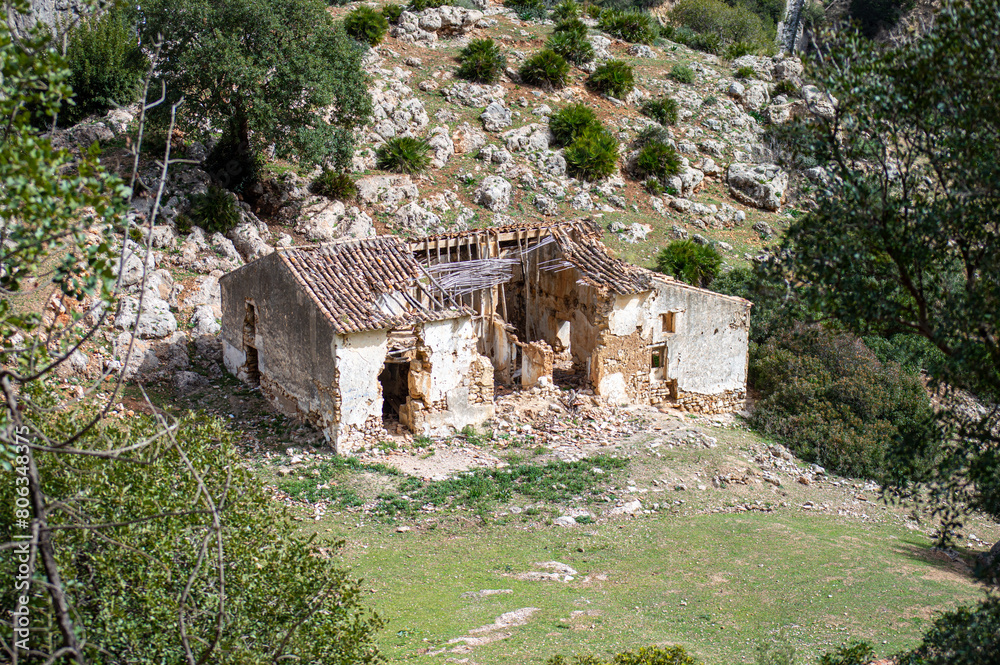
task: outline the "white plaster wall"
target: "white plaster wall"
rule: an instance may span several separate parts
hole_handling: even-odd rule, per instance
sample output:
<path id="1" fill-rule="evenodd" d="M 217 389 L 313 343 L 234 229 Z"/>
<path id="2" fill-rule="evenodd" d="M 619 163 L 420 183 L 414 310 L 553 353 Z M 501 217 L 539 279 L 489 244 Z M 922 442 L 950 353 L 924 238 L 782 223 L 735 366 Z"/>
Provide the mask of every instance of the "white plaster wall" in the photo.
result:
<path id="1" fill-rule="evenodd" d="M 654 280 L 655 292 L 643 305 L 644 315 L 643 334 L 655 344 L 665 343 L 668 349 L 667 368 L 669 378 L 677 379 L 679 390 L 703 394 L 717 394 L 729 390 L 743 390 L 746 386 L 746 369 L 748 349 L 748 328 L 744 325 L 748 304 L 742 301 L 678 284 Z M 670 311 L 677 312 L 675 333 L 663 333 L 661 314 Z"/>
<path id="2" fill-rule="evenodd" d="M 379 375 L 382 370 L 388 347 L 388 334 L 385 330 L 361 332 L 349 335 L 339 335 L 335 337 L 332 350 L 339 383 L 338 387 L 340 396 L 340 426 L 362 427 L 370 416 L 382 417 L 382 396 Z"/>
<path id="3" fill-rule="evenodd" d="M 241 348 L 235 347 L 223 338 L 222 343 L 223 359 L 226 369 L 235 376 L 240 368 L 246 363 L 246 352 Z"/>
<path id="4" fill-rule="evenodd" d="M 444 399 L 448 393 L 463 383 L 475 354 L 477 354 L 477 338 L 471 318 L 465 317 L 435 322 L 425 323 L 423 327 L 422 342 L 430 350 L 431 378 L 430 400 L 434 402 Z"/>
<path id="5" fill-rule="evenodd" d="M 609 331 L 614 335 L 624 337 L 632 334 L 638 329 L 648 324 L 648 310 L 646 303 L 650 292 L 645 292 L 640 294 L 616 296 L 614 308 L 609 317 Z"/>

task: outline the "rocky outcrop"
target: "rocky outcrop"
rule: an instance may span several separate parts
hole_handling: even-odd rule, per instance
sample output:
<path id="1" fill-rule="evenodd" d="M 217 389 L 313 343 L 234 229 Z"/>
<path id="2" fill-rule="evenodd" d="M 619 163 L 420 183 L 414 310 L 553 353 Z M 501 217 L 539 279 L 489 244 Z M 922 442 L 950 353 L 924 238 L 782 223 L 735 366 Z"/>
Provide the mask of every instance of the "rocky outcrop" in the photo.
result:
<path id="1" fill-rule="evenodd" d="M 494 212 L 499 212 L 507 209 L 510 204 L 512 189 L 511 183 L 499 176 L 490 176 L 485 178 L 475 193 L 474 198 L 475 202 Z"/>
<path id="2" fill-rule="evenodd" d="M 778 166 L 773 164 L 753 164 L 736 162 L 730 165 L 727 174 L 727 182 L 730 194 L 738 201 L 744 204 L 767 210 L 774 211 L 779 209 L 785 192 L 788 186 L 788 174 Z"/>
<path id="3" fill-rule="evenodd" d="M 434 42 L 441 38 L 454 37 L 466 34 L 475 27 L 476 23 L 485 17 L 482 11 L 446 5 L 438 8 L 431 8 L 415 13 L 407 11 L 402 12 L 397 25 L 393 27 L 392 34 L 401 41 L 408 42 L 422 41 L 427 42 Z"/>

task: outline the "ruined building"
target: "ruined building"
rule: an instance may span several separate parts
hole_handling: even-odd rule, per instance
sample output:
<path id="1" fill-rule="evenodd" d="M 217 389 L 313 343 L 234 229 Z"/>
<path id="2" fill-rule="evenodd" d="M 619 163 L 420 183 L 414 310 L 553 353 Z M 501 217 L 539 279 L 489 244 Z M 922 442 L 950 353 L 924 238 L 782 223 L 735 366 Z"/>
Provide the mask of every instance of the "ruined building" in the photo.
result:
<path id="1" fill-rule="evenodd" d="M 750 302 L 689 285 L 615 259 L 601 242 L 599 230 L 581 222 L 471 230 L 408 241 L 394 237 L 379 237 L 278 250 L 221 278 L 224 358 L 228 369 L 245 381 L 258 385 L 275 408 L 321 427 L 338 451 L 347 452 L 367 436 L 378 436 L 387 424 L 430 435 L 481 423 L 492 416 L 495 385 L 527 387 L 554 380 L 554 364 L 571 365 L 596 394 L 616 403 L 670 404 L 698 412 L 720 412 L 739 408 L 745 397 Z"/>

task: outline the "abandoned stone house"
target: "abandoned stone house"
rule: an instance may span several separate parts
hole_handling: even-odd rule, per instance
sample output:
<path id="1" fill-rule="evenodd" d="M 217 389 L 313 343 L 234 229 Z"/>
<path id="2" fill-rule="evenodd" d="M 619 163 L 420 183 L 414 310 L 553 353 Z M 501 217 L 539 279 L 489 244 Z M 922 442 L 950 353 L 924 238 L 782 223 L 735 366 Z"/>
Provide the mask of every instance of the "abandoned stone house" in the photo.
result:
<path id="1" fill-rule="evenodd" d="M 420 434 L 436 434 L 481 423 L 492 416 L 495 385 L 527 387 L 576 375 L 598 395 L 616 403 L 669 404 L 704 413 L 738 409 L 745 397 L 750 302 L 686 284 L 616 259 L 600 241 L 600 231 L 580 222 L 472 230 L 409 241 L 386 236 L 277 250 L 222 277 L 223 347 L 226 367 L 243 380 L 256 385 L 280 412 L 306 419 L 323 430 L 338 452 L 349 452 L 358 442 L 396 426 Z"/>

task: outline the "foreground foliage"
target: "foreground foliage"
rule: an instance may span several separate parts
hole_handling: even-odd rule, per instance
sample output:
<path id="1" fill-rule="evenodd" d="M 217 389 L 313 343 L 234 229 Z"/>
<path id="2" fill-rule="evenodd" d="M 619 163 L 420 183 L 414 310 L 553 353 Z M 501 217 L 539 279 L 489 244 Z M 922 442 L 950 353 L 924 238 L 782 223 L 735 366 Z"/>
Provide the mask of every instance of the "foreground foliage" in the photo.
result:
<path id="1" fill-rule="evenodd" d="M 57 503 L 49 517 L 68 599 L 91 657 L 100 662 L 186 663 L 184 641 L 189 642 L 195 655 L 215 653 L 212 663 L 273 663 L 277 659 L 343 664 L 378 662 L 372 639 L 382 622 L 361 607 L 362 591 L 357 582 L 316 551 L 309 540 L 296 535 L 287 516 L 279 510 L 258 480 L 240 466 L 232 435 L 219 420 L 189 415 L 163 434 L 163 423 L 144 416 L 104 423 L 77 445 L 97 452 L 155 436 L 159 441 L 132 454 L 129 461 L 79 456 L 69 469 L 56 453 L 38 455 L 37 462 L 47 495 Z M 51 607 L 39 593 L 31 601 L 35 644 L 57 639 Z M 58 438 L 75 430 L 74 415 L 65 415 L 46 425 L 48 435 Z M 11 510 L 0 516 L 0 536 L 6 540 L 12 532 Z M 14 483 L 0 485 L 1 498 L 13 505 Z M 4 607 L 14 607 L 10 584 L 0 592 Z M 7 571 L 15 568 L 10 551 L 0 554 Z M 66 528 L 83 522 L 106 525 L 98 529 Z"/>
<path id="2" fill-rule="evenodd" d="M 1000 97 L 1000 80 L 993 74 L 1000 66 L 1000 0 L 973 3 L 950 2 L 939 12 L 935 29 L 921 39 L 883 53 L 873 52 L 866 40 L 854 36 L 829 53 L 824 66 L 813 68 L 819 84 L 839 100 L 836 118 L 806 124 L 808 152 L 827 166 L 832 178 L 818 193 L 816 210 L 792 224 L 786 237 L 787 266 L 806 287 L 803 293 L 814 307 L 862 334 L 920 336 L 937 348 L 944 359 L 931 376 L 940 385 L 965 387 L 994 404 L 1000 399 L 1000 211 L 1000 121 L 994 101 Z M 946 407 L 927 426 L 893 442 L 890 487 L 905 496 L 919 487 L 929 490 L 932 507 L 944 518 L 944 537 L 959 525 L 959 510 L 970 507 L 1000 518 L 1000 407 L 990 406 L 976 416 Z M 918 461 L 935 458 L 930 466 Z"/>

